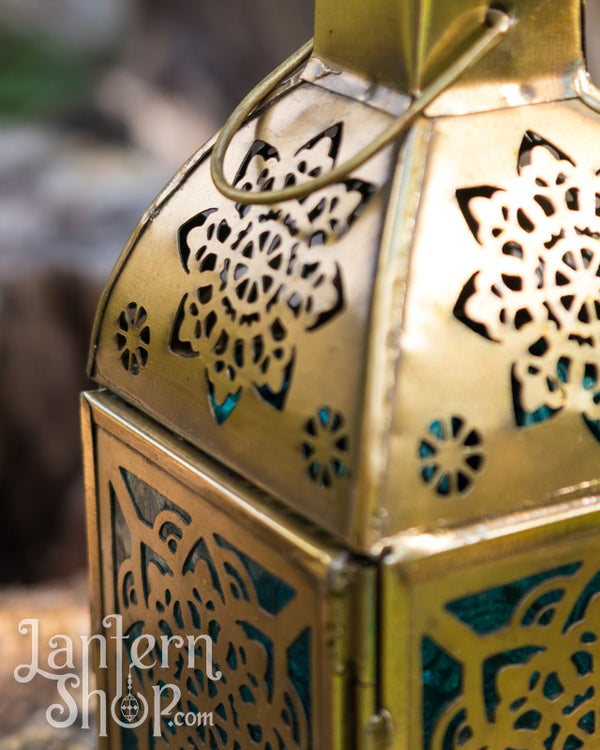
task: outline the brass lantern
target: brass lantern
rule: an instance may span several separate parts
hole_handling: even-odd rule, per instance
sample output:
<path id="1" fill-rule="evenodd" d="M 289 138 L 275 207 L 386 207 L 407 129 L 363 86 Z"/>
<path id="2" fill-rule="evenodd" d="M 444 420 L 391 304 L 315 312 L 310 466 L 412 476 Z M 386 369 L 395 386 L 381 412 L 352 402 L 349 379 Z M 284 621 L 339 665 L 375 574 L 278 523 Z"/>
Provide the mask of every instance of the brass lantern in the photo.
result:
<path id="1" fill-rule="evenodd" d="M 110 725 L 108 746 L 114 750 L 180 748 L 287 750 L 596 750 L 600 745 L 600 529 L 600 100 L 588 79 L 582 52 L 580 0 L 510 0 L 490 8 L 477 0 L 428 3 L 411 0 L 317 0 L 315 39 L 246 98 L 218 137 L 193 156 L 145 214 L 109 281 L 97 315 L 89 368 L 102 390 L 82 396 L 95 631 L 102 634 L 109 615 L 120 615 L 130 641 L 143 633 L 156 638 L 145 669 L 129 654 L 129 690 L 147 697 L 168 683 L 180 687 L 174 711 L 212 713 L 213 723 L 195 727 L 175 720 L 160 701 L 146 724 Z M 111 702 L 125 695 L 127 688 L 100 664 L 97 672 Z M 177 650 L 177 637 L 207 636 L 190 660 Z M 161 636 L 176 640 L 170 658 L 162 660 Z M 209 638 L 218 681 L 206 664 Z"/>

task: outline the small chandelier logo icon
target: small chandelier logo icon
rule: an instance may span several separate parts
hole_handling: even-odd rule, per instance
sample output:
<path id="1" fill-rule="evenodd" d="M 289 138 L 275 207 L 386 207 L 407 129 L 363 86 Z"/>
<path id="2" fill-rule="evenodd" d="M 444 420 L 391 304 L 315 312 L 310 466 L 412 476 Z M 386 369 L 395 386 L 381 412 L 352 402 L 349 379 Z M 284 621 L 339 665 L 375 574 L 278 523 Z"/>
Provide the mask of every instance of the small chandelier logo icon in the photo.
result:
<path id="1" fill-rule="evenodd" d="M 121 712 L 126 721 L 130 723 L 134 722 L 139 714 L 140 708 L 139 702 L 132 693 L 132 687 L 131 666 L 129 666 L 128 677 L 127 681 L 128 691 L 127 695 L 123 699 L 120 704 Z"/>

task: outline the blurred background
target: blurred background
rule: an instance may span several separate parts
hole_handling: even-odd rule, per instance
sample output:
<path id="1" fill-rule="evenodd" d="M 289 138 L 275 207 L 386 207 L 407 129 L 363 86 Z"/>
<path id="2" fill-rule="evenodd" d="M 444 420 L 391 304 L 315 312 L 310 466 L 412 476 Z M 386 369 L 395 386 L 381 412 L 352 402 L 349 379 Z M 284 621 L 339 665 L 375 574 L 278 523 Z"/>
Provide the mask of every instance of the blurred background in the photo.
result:
<path id="1" fill-rule="evenodd" d="M 18 686 L 13 679 L 13 666 L 32 657 L 28 640 L 17 632 L 20 618 L 40 618 L 42 640 L 61 632 L 76 638 L 88 628 L 85 534 L 78 415 L 78 393 L 86 387 L 85 364 L 93 316 L 103 284 L 141 214 L 180 165 L 215 132 L 245 92 L 312 34 L 313 0 L 33 0 L 0 0 L 0 750 L 73 750 L 96 747 L 93 732 L 52 732 L 45 723 L 45 708 L 56 699 L 54 684 L 41 680 Z M 588 0 L 588 52 L 593 79 L 600 81 L 600 0 Z"/>
<path id="2" fill-rule="evenodd" d="M 101 290 L 128 237 L 146 208 L 182 163 L 214 133 L 248 89 L 312 35 L 313 0 L 0 0 L 0 750 L 71 750 L 96 746 L 93 732 L 50 730 L 44 710 L 57 699 L 55 683 L 39 678 L 24 686 L 14 682 L 13 667 L 31 660 L 31 641 L 17 630 L 21 618 L 39 618 L 42 644 L 59 632 L 77 639 L 88 629 L 85 530 L 79 435 L 78 393 L 88 386 L 85 370 L 92 320 Z"/>

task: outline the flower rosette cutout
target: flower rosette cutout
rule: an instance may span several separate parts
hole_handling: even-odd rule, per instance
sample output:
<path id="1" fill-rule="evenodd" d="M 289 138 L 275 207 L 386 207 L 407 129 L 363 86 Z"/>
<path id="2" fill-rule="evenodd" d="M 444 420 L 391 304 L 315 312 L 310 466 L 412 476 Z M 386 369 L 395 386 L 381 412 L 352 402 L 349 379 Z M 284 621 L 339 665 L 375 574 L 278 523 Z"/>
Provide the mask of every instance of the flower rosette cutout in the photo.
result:
<path id="1" fill-rule="evenodd" d="M 447 498 L 464 495 L 471 489 L 476 475 L 482 471 L 484 462 L 483 441 L 479 432 L 471 427 L 461 417 L 453 416 L 446 420 L 435 420 L 429 426 L 426 434 L 419 444 L 418 453 L 421 464 L 421 474 L 423 481 L 433 489 L 440 497 Z"/>
<path id="2" fill-rule="evenodd" d="M 341 312 L 345 304 L 342 272 L 336 260 L 328 254 L 326 246 L 347 232 L 375 190 L 373 185 L 357 179 L 349 179 L 300 200 L 269 206 L 243 205 L 230 202 L 201 211 L 180 227 L 178 238 L 180 262 L 190 281 L 189 291 L 181 298 L 171 333 L 170 351 L 183 358 L 198 357 L 204 366 L 210 403 L 217 424 L 223 424 L 238 404 L 246 386 L 251 385 L 260 398 L 281 411 L 292 380 L 296 353 L 295 330 L 315 331 Z M 234 182 L 243 191 L 273 191 L 314 177 L 335 167 L 344 128 L 340 123 L 317 135 L 288 158 L 264 141 L 256 140 L 242 161 Z"/>
<path id="3" fill-rule="evenodd" d="M 334 411 L 328 407 L 322 406 L 318 412 L 305 423 L 303 441 L 301 447 L 301 453 L 306 467 L 306 471 L 311 480 L 323 489 L 329 489 L 337 480 L 350 475 L 347 465 L 349 446 L 349 437 L 346 431 L 345 421 L 341 413 Z"/>
<path id="4" fill-rule="evenodd" d="M 538 134 L 528 131 L 523 138 L 517 161 L 518 180 L 509 190 L 488 185 L 457 190 L 456 196 L 464 217 L 475 239 L 488 253 L 485 265 L 471 276 L 464 285 L 454 308 L 456 318 L 480 335 L 494 342 L 508 345 L 514 354 L 511 375 L 515 422 L 518 426 L 527 426 L 547 420 L 566 408 L 579 412 L 596 438 L 600 439 L 600 417 L 598 387 L 600 320 L 600 172 L 578 164 L 567 154 Z"/>
<path id="5" fill-rule="evenodd" d="M 118 319 L 115 340 L 116 347 L 120 357 L 121 364 L 125 370 L 133 375 L 138 375 L 142 368 L 146 366 L 148 359 L 148 351 L 150 343 L 150 328 L 147 324 L 148 316 L 145 308 L 132 302 L 121 313 Z"/>

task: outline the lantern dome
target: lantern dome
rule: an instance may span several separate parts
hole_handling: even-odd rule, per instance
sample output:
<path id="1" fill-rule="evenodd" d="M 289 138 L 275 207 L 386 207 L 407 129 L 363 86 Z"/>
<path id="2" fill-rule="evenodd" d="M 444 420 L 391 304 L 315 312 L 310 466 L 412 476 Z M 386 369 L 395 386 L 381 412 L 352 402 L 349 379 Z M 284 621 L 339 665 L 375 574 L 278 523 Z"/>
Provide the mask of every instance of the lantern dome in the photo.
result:
<path id="1" fill-rule="evenodd" d="M 98 383 L 298 514 L 361 552 L 371 552 L 397 533 L 463 525 L 588 494 L 600 478 L 600 176 L 599 104 L 584 74 L 577 2 L 569 2 L 571 21 L 560 20 L 561 45 L 546 45 L 541 56 L 520 55 L 534 2 L 522 0 L 514 27 L 481 63 L 441 89 L 399 138 L 332 184 L 295 199 L 256 204 L 225 198 L 214 184 L 210 163 L 215 141 L 208 143 L 186 164 L 145 214 L 111 277 L 98 312 L 89 369 Z M 386 34 L 374 60 L 360 44 L 348 44 L 337 2 L 318 3 L 315 52 L 239 127 L 225 156 L 225 172 L 239 191 L 263 195 L 314 180 L 345 163 L 390 127 L 414 100 L 414 90 L 431 87 L 446 56 L 436 44 L 453 22 L 448 13 L 432 25 L 422 12 L 415 41 L 419 54 L 394 67 Z M 473 28 L 455 36 L 461 50 L 470 44 Z M 481 24 L 486 11 L 477 5 L 473 23 Z"/>

